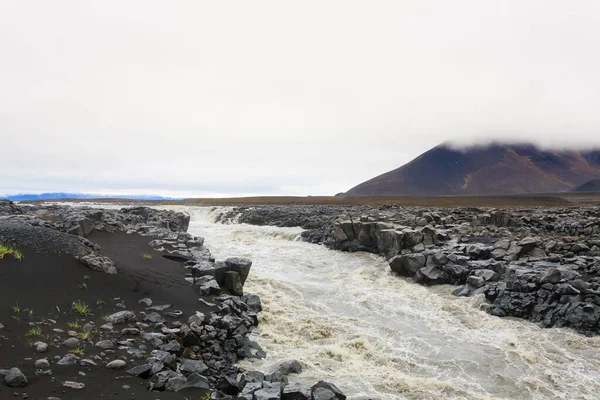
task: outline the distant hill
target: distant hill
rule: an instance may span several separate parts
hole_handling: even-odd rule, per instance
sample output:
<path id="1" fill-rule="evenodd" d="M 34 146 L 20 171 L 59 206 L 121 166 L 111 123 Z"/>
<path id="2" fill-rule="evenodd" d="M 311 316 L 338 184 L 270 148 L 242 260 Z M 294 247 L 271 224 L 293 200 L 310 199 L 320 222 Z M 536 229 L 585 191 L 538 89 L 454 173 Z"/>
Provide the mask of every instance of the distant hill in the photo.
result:
<path id="1" fill-rule="evenodd" d="M 573 189 L 574 192 L 600 192 L 600 179 L 595 179 L 587 182 Z"/>
<path id="2" fill-rule="evenodd" d="M 405 165 L 364 182 L 346 192 L 346 196 L 406 196 L 449 195 L 478 195 L 540 193 L 552 193 L 568 191 L 592 179 L 600 179 L 600 150 L 582 151 L 554 151 L 542 150 L 533 145 L 492 144 L 487 146 L 477 146 L 459 150 L 443 144 L 428 151 Z"/>
<path id="3" fill-rule="evenodd" d="M 20 194 L 5 196 L 0 196 L 2 198 L 14 201 L 48 200 L 71 199 L 86 199 L 109 198 L 135 199 L 140 200 L 171 200 L 172 198 L 154 195 L 121 195 L 99 194 L 69 193 L 57 192 L 59 193 L 24 194 Z"/>

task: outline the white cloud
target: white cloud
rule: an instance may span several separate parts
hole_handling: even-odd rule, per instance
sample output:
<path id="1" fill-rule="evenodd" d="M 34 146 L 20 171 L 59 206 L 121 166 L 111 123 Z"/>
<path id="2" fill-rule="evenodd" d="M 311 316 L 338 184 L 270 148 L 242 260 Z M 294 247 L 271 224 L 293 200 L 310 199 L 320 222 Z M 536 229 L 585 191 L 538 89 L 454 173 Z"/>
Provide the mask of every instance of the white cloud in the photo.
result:
<path id="1" fill-rule="evenodd" d="M 596 2 L 529 1 L 525 3 L 498 1 L 473 1 L 365 2 L 343 0 L 291 2 L 126 1 L 80 2 L 73 1 L 31 2 L 7 1 L 0 3 L 0 121 L 1 147 L 0 191 L 78 191 L 176 193 L 193 195 L 280 194 L 333 194 L 404 163 L 442 141 L 453 140 L 462 143 L 486 139 L 531 140 L 544 145 L 585 147 L 600 144 L 600 55 L 600 5 Z"/>

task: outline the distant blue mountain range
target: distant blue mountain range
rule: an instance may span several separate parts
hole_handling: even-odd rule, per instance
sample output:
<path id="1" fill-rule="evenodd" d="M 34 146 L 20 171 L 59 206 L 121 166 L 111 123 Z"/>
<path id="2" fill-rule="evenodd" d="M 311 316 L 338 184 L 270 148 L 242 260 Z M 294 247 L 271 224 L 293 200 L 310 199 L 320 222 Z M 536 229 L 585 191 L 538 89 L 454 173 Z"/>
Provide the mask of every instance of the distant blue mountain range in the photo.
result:
<path id="1" fill-rule="evenodd" d="M 0 196 L 0 200 L 2 198 L 14 201 L 43 200 L 72 199 L 86 199 L 109 198 L 144 200 L 176 200 L 180 198 L 157 196 L 159 195 L 121 195 L 99 194 L 69 193 L 58 192 L 58 193 L 25 194 L 20 194 L 5 196 Z"/>

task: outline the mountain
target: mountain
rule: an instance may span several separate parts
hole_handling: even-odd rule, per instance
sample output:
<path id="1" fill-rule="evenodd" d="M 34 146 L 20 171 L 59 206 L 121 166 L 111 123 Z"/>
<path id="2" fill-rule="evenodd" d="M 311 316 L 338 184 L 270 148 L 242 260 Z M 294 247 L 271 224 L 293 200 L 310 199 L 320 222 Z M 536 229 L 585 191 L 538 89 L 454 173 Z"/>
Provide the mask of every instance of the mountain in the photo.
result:
<path id="1" fill-rule="evenodd" d="M 484 146 L 475 146 L 464 149 L 456 149 L 446 144 L 442 144 L 428 151 L 405 165 L 364 182 L 346 192 L 346 196 L 416 196 L 439 195 L 477 195 L 539 193 L 552 193 L 570 190 L 592 179 L 600 179 L 600 150 L 579 151 L 569 150 L 556 151 L 544 150 L 529 144 L 501 144 L 496 143 Z"/>
<path id="2" fill-rule="evenodd" d="M 600 192 L 600 179 L 595 179 L 587 182 L 573 189 L 574 192 Z"/>
<path id="3" fill-rule="evenodd" d="M 87 199 L 110 198 L 132 199 L 141 200 L 174 200 L 174 198 L 165 197 L 153 195 L 121 195 L 99 194 L 69 193 L 57 192 L 59 193 L 24 194 L 18 194 L 6 196 L 0 196 L 0 198 L 4 198 L 13 201 L 47 200 L 70 199 Z"/>

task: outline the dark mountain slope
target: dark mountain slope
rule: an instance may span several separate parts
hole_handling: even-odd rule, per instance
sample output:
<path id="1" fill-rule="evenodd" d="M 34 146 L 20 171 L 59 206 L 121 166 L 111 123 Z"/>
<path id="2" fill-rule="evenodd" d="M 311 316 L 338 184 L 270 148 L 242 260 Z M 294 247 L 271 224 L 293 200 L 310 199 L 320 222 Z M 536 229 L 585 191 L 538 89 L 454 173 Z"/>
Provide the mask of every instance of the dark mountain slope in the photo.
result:
<path id="1" fill-rule="evenodd" d="M 402 196 L 435 195 L 466 195 L 544 193 L 567 191 L 592 179 L 600 178 L 600 151 L 550 151 L 542 150 L 532 145 L 515 145 L 495 144 L 458 150 L 443 144 L 430 150 L 404 166 L 371 179 L 349 190 L 346 196 Z"/>
<path id="2" fill-rule="evenodd" d="M 600 179 L 595 179 L 587 182 L 573 189 L 574 192 L 600 192 Z"/>

